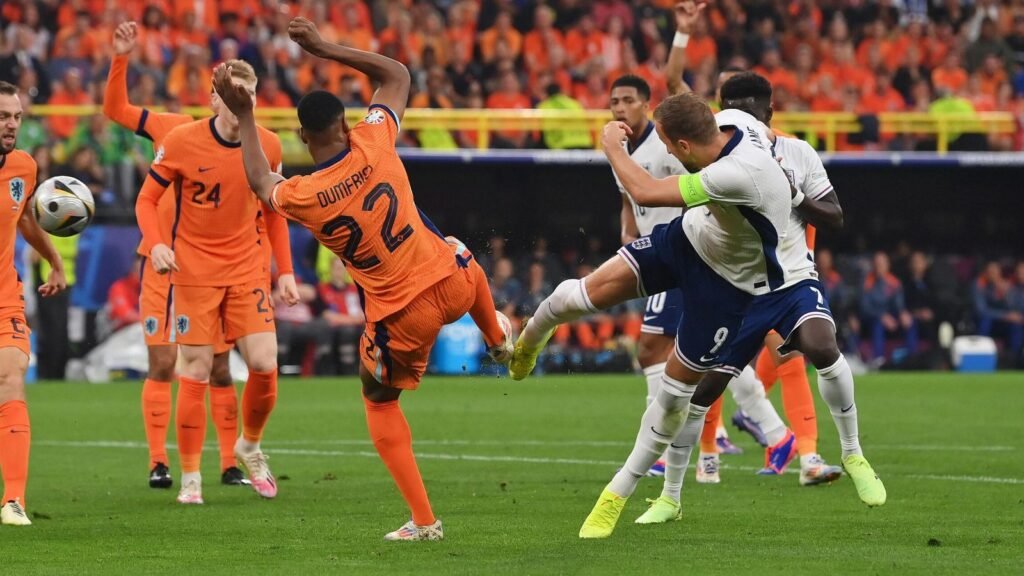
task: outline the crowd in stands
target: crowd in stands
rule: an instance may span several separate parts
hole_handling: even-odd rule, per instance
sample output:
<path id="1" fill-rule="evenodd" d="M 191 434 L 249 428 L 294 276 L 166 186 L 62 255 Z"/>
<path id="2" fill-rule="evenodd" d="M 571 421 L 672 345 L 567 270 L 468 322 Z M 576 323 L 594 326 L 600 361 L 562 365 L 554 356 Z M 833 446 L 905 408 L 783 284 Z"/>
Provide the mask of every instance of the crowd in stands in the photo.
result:
<path id="1" fill-rule="evenodd" d="M 133 101 L 146 106 L 166 105 L 172 108 L 208 103 L 212 65 L 238 56 L 254 64 L 261 81 L 257 102 L 263 106 L 291 106 L 307 90 L 329 89 L 351 106 L 366 105 L 373 87 L 355 71 L 306 56 L 286 35 L 287 20 L 299 14 L 313 19 L 327 39 L 394 57 L 409 65 L 414 81 L 413 108 L 560 108 L 607 109 L 610 81 L 628 71 L 650 82 L 655 103 L 666 95 L 665 63 L 676 27 L 672 0 L 302 0 L 287 2 L 279 0 L 8 0 L 3 3 L 0 36 L 0 78 L 17 84 L 30 104 L 97 104 L 109 62 L 112 30 L 123 19 L 140 21 L 141 35 L 130 75 Z M 895 111 L 969 112 L 998 110 L 1024 114 L 1024 4 L 1017 0 L 908 0 L 889 2 L 854 0 L 721 0 L 707 5 L 686 46 L 686 81 L 697 92 L 713 97 L 718 72 L 730 66 L 756 70 L 773 81 L 777 109 L 784 111 L 846 111 L 866 115 Z M 60 161 L 83 145 L 93 148 L 97 165 L 109 166 L 121 158 L 146 154 L 132 149 L 132 140 L 99 119 L 49 118 L 49 130 L 32 129 L 21 145 L 31 149 L 51 138 L 65 144 Z M 476 133 L 428 130 L 407 137 L 406 144 L 439 148 L 476 145 Z M 915 147 L 921 142 L 873 132 L 869 122 L 862 137 L 842 140 L 845 147 Z M 536 145 L 524 131 L 495 134 L 493 145 L 511 147 Z M 1020 150 L 1019 137 L 1005 136 L 967 145 Z"/>

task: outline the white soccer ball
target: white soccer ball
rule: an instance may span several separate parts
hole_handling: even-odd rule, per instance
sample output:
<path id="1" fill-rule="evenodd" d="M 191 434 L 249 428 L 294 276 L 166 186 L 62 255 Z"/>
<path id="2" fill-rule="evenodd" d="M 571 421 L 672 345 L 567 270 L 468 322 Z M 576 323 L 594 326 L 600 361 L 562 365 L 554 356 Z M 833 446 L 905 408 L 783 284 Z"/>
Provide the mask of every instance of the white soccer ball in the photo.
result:
<path id="1" fill-rule="evenodd" d="M 73 177 L 63 176 L 55 176 L 41 183 L 34 193 L 33 214 L 42 229 L 55 236 L 66 237 L 81 233 L 91 221 L 95 213 L 95 203 L 92 193 L 86 185 Z"/>

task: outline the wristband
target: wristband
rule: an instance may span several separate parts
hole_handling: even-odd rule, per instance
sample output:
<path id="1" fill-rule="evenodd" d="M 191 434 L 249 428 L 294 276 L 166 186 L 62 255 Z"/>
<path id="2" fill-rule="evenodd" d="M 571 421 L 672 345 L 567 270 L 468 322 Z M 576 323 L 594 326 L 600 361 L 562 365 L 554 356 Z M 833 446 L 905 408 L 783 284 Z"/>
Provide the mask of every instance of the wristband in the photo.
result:
<path id="1" fill-rule="evenodd" d="M 688 45 L 689 38 L 689 34 L 677 31 L 673 39 L 672 44 L 673 47 L 684 48 Z"/>
<path id="2" fill-rule="evenodd" d="M 802 204 L 806 197 L 802 191 L 797 191 L 795 196 L 793 196 L 791 205 L 793 208 L 797 207 Z"/>

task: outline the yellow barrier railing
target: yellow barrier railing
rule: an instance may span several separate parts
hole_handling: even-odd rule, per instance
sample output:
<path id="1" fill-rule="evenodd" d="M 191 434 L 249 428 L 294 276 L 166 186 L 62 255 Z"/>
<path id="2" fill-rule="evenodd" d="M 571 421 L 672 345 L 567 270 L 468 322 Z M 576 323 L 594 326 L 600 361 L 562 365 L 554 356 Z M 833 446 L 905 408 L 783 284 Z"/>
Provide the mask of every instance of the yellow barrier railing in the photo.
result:
<path id="1" fill-rule="evenodd" d="M 607 111 L 521 110 L 488 110 L 466 109 L 445 110 L 427 109 L 408 109 L 403 120 L 403 128 L 407 130 L 438 129 L 477 132 L 478 149 L 488 149 L 491 132 L 517 130 L 535 132 L 546 130 L 579 130 L 597 133 L 611 117 Z M 936 137 L 938 153 L 946 153 L 952 137 L 963 133 L 1011 134 L 1018 130 L 1013 115 L 1006 112 L 990 112 L 962 115 L 915 113 L 884 113 L 879 115 L 879 131 L 884 134 L 932 135 Z M 773 117 L 772 126 L 788 133 L 811 134 L 824 137 L 826 151 L 835 152 L 839 135 L 858 133 L 862 129 L 856 114 L 838 113 L 779 112 Z M 257 116 L 261 124 L 280 133 L 294 132 L 299 126 L 294 108 L 257 108 Z M 100 106 L 57 106 L 37 105 L 30 110 L 33 115 L 62 115 L 85 116 L 101 113 Z M 360 121 L 366 109 L 348 109 L 345 115 L 351 124 Z M 188 107 L 181 112 L 197 117 L 209 115 L 212 111 L 203 107 Z"/>

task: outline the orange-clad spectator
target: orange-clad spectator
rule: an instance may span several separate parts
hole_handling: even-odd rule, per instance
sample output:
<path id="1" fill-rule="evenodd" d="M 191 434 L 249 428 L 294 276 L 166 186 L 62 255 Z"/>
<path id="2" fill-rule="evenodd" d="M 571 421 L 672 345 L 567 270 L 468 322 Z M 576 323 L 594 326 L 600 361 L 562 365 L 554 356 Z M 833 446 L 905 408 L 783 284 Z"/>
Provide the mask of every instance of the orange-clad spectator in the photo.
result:
<path id="1" fill-rule="evenodd" d="M 848 26 L 845 19 L 840 12 L 832 18 L 829 24 L 827 33 L 825 38 L 821 39 L 816 55 L 820 58 L 822 64 L 834 64 L 834 56 L 837 46 L 850 42 L 850 34 Z"/>
<path id="2" fill-rule="evenodd" d="M 411 67 L 418 67 L 421 59 L 423 47 L 423 39 L 421 34 L 413 29 L 412 19 L 408 12 L 402 11 L 394 11 L 390 25 L 382 31 L 379 38 L 381 53 L 393 58 Z"/>
<path id="3" fill-rule="evenodd" d="M 617 17 L 613 17 L 609 21 L 606 33 L 602 41 L 601 50 L 601 58 L 606 69 L 615 69 L 622 66 L 622 56 L 623 48 L 628 42 L 621 19 Z"/>
<path id="4" fill-rule="evenodd" d="M 817 89 L 810 102 L 810 111 L 815 112 L 838 112 L 843 110 L 843 103 L 837 96 L 838 93 L 831 76 L 821 76 L 816 81 Z"/>
<path id="5" fill-rule="evenodd" d="M 209 42 L 209 34 L 199 26 L 195 12 L 185 12 L 179 21 L 179 25 L 170 32 L 171 44 L 176 50 L 187 44 L 191 44 L 199 46 L 206 46 Z"/>
<path id="6" fill-rule="evenodd" d="M 667 60 L 667 49 L 664 43 L 657 43 L 652 46 L 650 50 L 650 55 L 646 62 L 634 70 L 634 73 L 646 81 L 650 87 L 651 91 L 650 103 L 653 108 L 668 96 L 668 90 L 664 67 Z"/>
<path id="7" fill-rule="evenodd" d="M 424 50 L 429 47 L 433 50 L 435 58 L 435 63 L 443 67 L 448 65 L 450 55 L 450 48 L 447 33 L 443 22 L 439 13 L 432 11 L 427 15 L 422 33 Z"/>
<path id="8" fill-rule="evenodd" d="M 708 33 L 708 24 L 706 18 L 699 18 L 694 26 L 685 50 L 687 66 L 691 69 L 698 69 L 704 62 L 709 61 L 713 62 L 712 66 L 717 67 L 717 45 L 714 39 Z"/>
<path id="9" fill-rule="evenodd" d="M 763 52 L 762 61 L 762 65 L 754 67 L 754 71 L 769 80 L 773 87 L 780 87 L 784 88 L 791 93 L 796 93 L 797 89 L 796 76 L 790 71 L 782 66 L 780 52 L 775 49 L 770 49 Z"/>
<path id="10" fill-rule="evenodd" d="M 74 58 L 81 59 L 90 58 L 96 51 L 97 46 L 91 33 L 91 17 L 89 12 L 83 11 L 77 13 L 72 25 L 60 29 L 56 35 L 52 58 Z"/>
<path id="11" fill-rule="evenodd" d="M 872 50 L 877 50 L 877 56 L 882 62 L 886 62 L 889 58 L 889 54 L 892 50 L 893 44 L 888 35 L 888 31 L 883 20 L 879 19 L 865 27 L 866 36 L 857 47 L 856 60 L 859 65 L 864 68 L 873 69 L 869 57 Z"/>
<path id="12" fill-rule="evenodd" d="M 534 98 L 537 102 L 544 100 L 548 96 L 546 92 L 547 85 L 553 82 L 559 86 L 563 94 L 571 94 L 573 81 L 571 75 L 566 69 L 566 57 L 565 50 L 557 45 L 553 45 L 548 55 L 549 69 L 531 72 L 529 76 L 529 92 L 539 96 Z"/>
<path id="13" fill-rule="evenodd" d="M 366 2 L 359 0 L 336 0 L 330 3 L 331 22 L 341 31 L 351 32 L 356 28 L 368 31 L 372 30 L 372 16 Z M 354 15 L 354 19 L 349 15 L 350 10 Z"/>
<path id="14" fill-rule="evenodd" d="M 147 65 L 163 67 L 170 62 L 172 44 L 169 32 L 166 27 L 164 13 L 155 6 L 148 6 L 143 15 L 142 24 L 138 29 L 138 36 L 137 41 L 142 59 Z"/>
<path id="15" fill-rule="evenodd" d="M 979 71 L 975 74 L 979 80 L 979 88 L 981 92 L 990 96 L 994 99 L 998 93 L 1000 88 L 1003 84 L 1007 83 L 1008 79 L 1002 60 L 994 54 L 986 56 Z"/>
<path id="16" fill-rule="evenodd" d="M 259 107 L 292 107 L 293 103 L 287 94 L 281 90 L 277 78 L 273 76 L 268 76 L 260 81 L 256 100 Z"/>
<path id="17" fill-rule="evenodd" d="M 130 270 L 126 275 L 113 283 L 109 288 L 107 304 L 108 316 L 114 331 L 136 323 L 140 321 L 140 285 L 141 257 L 136 257 Z"/>
<path id="18" fill-rule="evenodd" d="M 55 105 L 86 105 L 92 103 L 89 93 L 83 89 L 81 74 L 77 68 L 71 67 L 64 74 L 62 83 L 54 91 L 48 104 Z M 78 116 L 52 116 L 49 123 L 50 129 L 54 136 L 60 139 L 67 139 L 73 132 L 78 122 Z"/>
<path id="19" fill-rule="evenodd" d="M 496 47 L 500 40 L 505 44 L 512 58 L 518 58 L 522 50 L 523 40 L 522 35 L 513 27 L 512 14 L 509 10 L 502 10 L 497 16 L 493 26 L 480 34 L 479 45 L 483 62 L 487 64 L 492 63 L 496 57 Z"/>
<path id="20" fill-rule="evenodd" d="M 864 92 L 861 98 L 859 113 L 874 114 L 903 111 L 906 107 L 906 103 L 901 94 L 893 88 L 891 75 L 885 71 L 876 75 L 874 88 Z"/>
<path id="21" fill-rule="evenodd" d="M 473 16 L 475 5 L 471 2 L 460 2 L 453 5 L 448 11 L 448 23 L 446 33 L 448 43 L 454 59 L 454 52 L 463 51 L 462 58 L 467 61 L 472 59 L 476 35 L 475 16 Z"/>
<path id="22" fill-rule="evenodd" d="M 818 88 L 817 84 L 818 76 L 815 70 L 814 52 L 812 46 L 808 44 L 801 44 L 796 50 L 794 57 L 795 64 L 793 74 L 797 89 L 793 95 L 803 103 L 809 105 L 817 93 Z"/>
<path id="23" fill-rule="evenodd" d="M 628 30 L 634 30 L 634 15 L 632 10 L 628 3 L 623 0 L 595 0 L 592 11 L 597 27 L 606 31 L 610 24 L 612 18 L 619 18 L 622 22 L 624 28 Z"/>
<path id="24" fill-rule="evenodd" d="M 584 14 L 578 23 L 565 35 L 565 49 L 573 66 L 584 65 L 593 58 L 600 55 L 603 46 L 604 34 L 596 27 L 593 17 L 589 14 Z"/>
<path id="25" fill-rule="evenodd" d="M 427 73 L 427 90 L 419 92 L 410 100 L 409 108 L 451 109 L 454 107 L 452 101 L 446 94 L 448 88 L 447 83 L 447 78 L 442 68 L 436 66 Z"/>
<path id="26" fill-rule="evenodd" d="M 955 51 L 950 51 L 942 65 L 934 69 L 931 76 L 932 82 L 936 89 L 943 89 L 951 93 L 956 93 L 963 89 L 966 85 L 968 78 L 966 71 L 962 66 L 959 54 Z"/>
<path id="27" fill-rule="evenodd" d="M 182 89 L 176 93 L 177 98 L 182 106 L 202 106 L 208 104 L 210 100 L 210 88 L 202 80 L 202 76 L 209 76 L 196 68 L 191 68 L 187 70 L 185 83 Z"/>
<path id="28" fill-rule="evenodd" d="M 819 76 L 827 75 L 831 77 L 834 84 L 838 88 L 854 87 L 859 90 L 873 83 L 873 77 L 868 71 L 858 66 L 854 58 L 852 44 L 845 42 L 833 46 L 831 62 L 823 63 L 819 66 Z"/>
<path id="29" fill-rule="evenodd" d="M 545 5 L 541 5 L 536 8 L 534 15 L 534 29 L 527 34 L 523 41 L 523 54 L 527 70 L 533 71 L 538 70 L 548 69 L 548 51 L 552 45 L 564 46 L 564 39 L 561 32 L 553 27 L 556 15 L 553 9 Z"/>
<path id="30" fill-rule="evenodd" d="M 341 44 L 364 51 L 375 52 L 377 49 L 377 42 L 372 32 L 372 28 L 360 26 L 360 13 L 355 4 L 350 3 L 344 8 L 343 15 L 344 21 L 342 26 L 339 26 L 339 35 L 338 40 Z"/>
<path id="31" fill-rule="evenodd" d="M 340 30 L 333 24 L 329 18 L 327 4 L 321 0 L 313 3 L 308 10 L 309 15 L 307 17 L 312 21 L 317 23 L 317 29 L 321 37 L 326 41 L 332 43 L 337 43 L 340 36 Z"/>
<path id="32" fill-rule="evenodd" d="M 925 65 L 931 68 L 935 68 L 941 65 L 946 60 L 949 53 L 957 51 L 952 49 L 958 45 L 958 40 L 951 24 L 945 21 L 941 21 L 931 25 L 924 41 L 924 48 L 923 52 Z"/>
<path id="33" fill-rule="evenodd" d="M 606 80 L 606 76 L 600 66 L 591 66 L 587 74 L 585 83 L 576 87 L 574 97 L 585 109 L 596 110 L 606 110 L 609 106 L 609 95 Z"/>
<path id="34" fill-rule="evenodd" d="M 892 46 L 887 57 L 886 64 L 889 70 L 894 70 L 903 65 L 905 59 L 905 55 L 913 48 L 922 53 L 924 49 L 924 24 L 919 21 L 915 20 L 908 23 L 905 29 L 899 30 L 893 39 Z"/>
<path id="35" fill-rule="evenodd" d="M 180 22 L 185 13 L 192 12 L 196 14 L 199 27 L 213 31 L 218 29 L 220 24 L 220 16 L 219 7 L 222 0 L 170 0 L 170 16 L 173 21 Z"/>
<path id="36" fill-rule="evenodd" d="M 210 69 L 208 52 L 203 48 L 188 44 L 179 54 L 178 58 L 171 66 L 168 72 L 166 87 L 168 94 L 178 97 L 186 88 L 190 72 L 195 71 L 199 86 L 198 90 L 204 90 L 208 96 L 212 88 L 212 76 Z"/>
<path id="37" fill-rule="evenodd" d="M 72 27 L 79 13 L 85 11 L 88 15 L 88 7 L 84 0 L 67 0 L 59 3 L 59 7 L 57 11 L 57 29 L 59 30 Z"/>
<path id="38" fill-rule="evenodd" d="M 530 100 L 523 94 L 519 80 L 514 72 L 509 71 L 504 73 L 499 82 L 499 88 L 487 98 L 486 105 L 487 109 L 527 109 L 531 108 Z M 498 148 L 522 148 L 526 141 L 527 134 L 521 131 L 511 130 L 504 130 L 495 132 L 490 146 Z"/>
<path id="39" fill-rule="evenodd" d="M 970 76 L 967 83 L 965 91 L 963 95 L 973 106 L 976 112 L 990 112 L 995 110 L 995 96 L 985 91 L 983 82 L 978 72 Z"/>
<path id="40" fill-rule="evenodd" d="M 794 21 L 806 19 L 811 23 L 815 29 L 821 29 L 823 22 L 823 14 L 815 0 L 793 0 L 788 7 L 788 11 L 790 18 Z"/>

